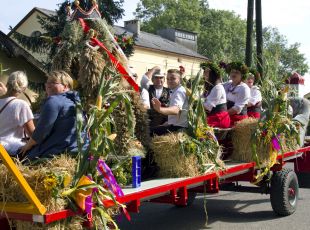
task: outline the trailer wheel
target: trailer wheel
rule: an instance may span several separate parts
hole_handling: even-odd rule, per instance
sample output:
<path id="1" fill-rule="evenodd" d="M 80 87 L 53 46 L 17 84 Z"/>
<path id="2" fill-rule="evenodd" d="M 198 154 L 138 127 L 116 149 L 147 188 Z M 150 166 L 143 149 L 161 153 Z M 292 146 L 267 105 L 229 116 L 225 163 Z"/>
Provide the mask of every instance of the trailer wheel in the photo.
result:
<path id="1" fill-rule="evenodd" d="M 275 213 L 282 216 L 286 216 L 290 215 L 294 213 L 297 207 L 298 197 L 299 193 L 299 189 L 297 177 L 293 170 L 284 167 L 281 171 L 274 172 L 271 180 L 270 197 L 271 204 L 273 209 Z"/>

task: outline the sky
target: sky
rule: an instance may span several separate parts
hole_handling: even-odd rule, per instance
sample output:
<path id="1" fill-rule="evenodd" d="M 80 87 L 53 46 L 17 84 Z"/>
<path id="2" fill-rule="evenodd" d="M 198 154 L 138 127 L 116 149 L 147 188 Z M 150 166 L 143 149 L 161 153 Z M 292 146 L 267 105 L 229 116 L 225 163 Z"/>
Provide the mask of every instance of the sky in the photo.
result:
<path id="1" fill-rule="evenodd" d="M 290 45 L 296 42 L 301 43 L 300 52 L 304 54 L 310 66 L 310 63 L 310 7 L 310 0 L 298 0 L 294 1 L 290 0 L 262 0 L 262 21 L 264 27 L 268 26 L 277 27 L 281 34 L 285 35 Z M 34 6 L 53 10 L 57 8 L 57 4 L 64 1 L 62 0 L 10 0 L 9 4 L 2 4 L 2 8 L 0 16 L 0 30 L 5 33 L 9 33 L 9 26 L 15 26 Z M 242 18 L 246 18 L 247 10 L 247 0 L 208 0 L 210 8 L 220 9 L 233 11 L 238 14 Z M 123 26 L 123 20 L 129 20 L 134 18 L 133 14 L 139 1 L 140 0 L 124 0 L 125 17 L 116 24 Z M 308 73 L 305 80 L 309 85 L 309 92 L 310 90 L 310 76 Z M 0 0 L 0 3 L 8 2 L 7 0 Z"/>

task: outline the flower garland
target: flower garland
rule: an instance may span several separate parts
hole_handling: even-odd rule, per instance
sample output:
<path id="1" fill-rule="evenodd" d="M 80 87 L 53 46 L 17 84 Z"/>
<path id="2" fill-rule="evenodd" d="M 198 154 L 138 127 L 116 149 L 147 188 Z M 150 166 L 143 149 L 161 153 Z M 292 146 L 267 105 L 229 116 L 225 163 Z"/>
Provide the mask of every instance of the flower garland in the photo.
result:
<path id="1" fill-rule="evenodd" d="M 210 61 L 206 62 L 204 62 L 200 64 L 200 68 L 202 68 L 204 70 L 208 69 L 215 72 L 217 76 L 222 76 L 223 74 L 223 73 L 220 68 L 219 66 L 214 63 Z"/>
<path id="2" fill-rule="evenodd" d="M 232 62 L 227 65 L 225 69 L 227 74 L 230 74 L 232 70 L 237 70 L 241 72 L 242 77 L 243 81 L 247 76 L 248 72 L 249 74 L 249 69 L 245 64 L 241 62 L 235 61 L 236 62 Z"/>

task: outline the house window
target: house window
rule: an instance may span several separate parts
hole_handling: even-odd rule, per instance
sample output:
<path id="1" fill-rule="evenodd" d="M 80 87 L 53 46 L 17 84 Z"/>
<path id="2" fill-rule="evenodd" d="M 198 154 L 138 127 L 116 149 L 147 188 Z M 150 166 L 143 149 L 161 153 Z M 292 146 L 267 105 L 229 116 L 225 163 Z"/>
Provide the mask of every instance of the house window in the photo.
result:
<path id="1" fill-rule="evenodd" d="M 39 37 L 43 34 L 39 31 L 33 31 L 30 36 L 33 37 Z"/>

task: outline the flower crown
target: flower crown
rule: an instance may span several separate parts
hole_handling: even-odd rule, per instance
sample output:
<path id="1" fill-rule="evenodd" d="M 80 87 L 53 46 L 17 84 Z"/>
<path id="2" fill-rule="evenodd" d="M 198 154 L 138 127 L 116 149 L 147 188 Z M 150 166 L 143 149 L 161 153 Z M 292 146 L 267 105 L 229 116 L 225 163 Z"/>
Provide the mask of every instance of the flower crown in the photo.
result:
<path id="1" fill-rule="evenodd" d="M 246 78 L 248 73 L 249 73 L 249 69 L 248 68 L 244 63 L 240 62 L 232 62 L 227 65 L 225 71 L 226 69 L 226 73 L 231 74 L 229 73 L 233 70 L 236 70 L 240 71 L 243 79 L 245 79 Z"/>
<path id="2" fill-rule="evenodd" d="M 260 74 L 256 69 L 252 68 L 249 70 L 248 77 L 251 75 L 254 76 L 255 81 L 258 81 L 260 78 Z"/>
<path id="3" fill-rule="evenodd" d="M 207 69 L 211 69 L 210 70 L 215 72 L 217 74 L 215 75 L 222 76 L 222 72 L 218 65 L 217 65 L 214 63 L 210 61 L 207 62 L 205 62 L 200 64 L 200 68 L 204 69 L 203 70 Z"/>

